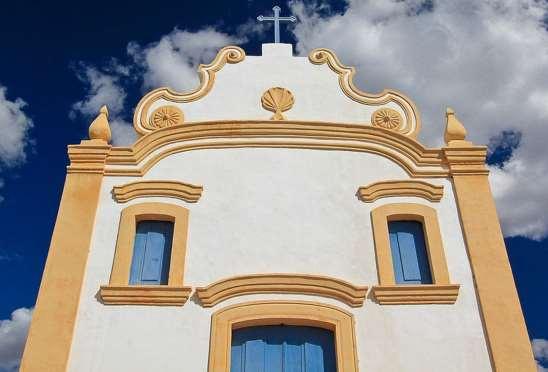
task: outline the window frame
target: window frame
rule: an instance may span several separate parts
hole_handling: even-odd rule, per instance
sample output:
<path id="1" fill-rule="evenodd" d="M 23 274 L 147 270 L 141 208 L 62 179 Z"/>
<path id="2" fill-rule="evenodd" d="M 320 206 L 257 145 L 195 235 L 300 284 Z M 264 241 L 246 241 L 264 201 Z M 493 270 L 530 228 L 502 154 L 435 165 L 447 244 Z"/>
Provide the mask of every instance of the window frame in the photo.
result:
<path id="1" fill-rule="evenodd" d="M 430 304 L 435 303 L 450 304 L 455 303 L 460 285 L 450 283 L 449 275 L 445 256 L 437 214 L 435 209 L 425 205 L 416 203 L 391 203 L 377 207 L 371 211 L 371 218 L 378 274 L 379 285 L 373 287 L 373 293 L 379 304 Z M 423 227 L 425 245 L 433 284 L 414 284 L 396 283 L 393 265 L 389 234 L 388 223 L 393 221 L 413 221 L 420 222 Z"/>
<path id="2" fill-rule="evenodd" d="M 156 202 L 134 204 L 122 209 L 119 226 L 117 242 L 109 284 L 101 287 L 100 294 L 104 304 L 133 304 L 156 305 L 182 305 L 188 298 L 192 288 L 183 286 L 184 271 L 186 251 L 189 213 L 187 209 L 178 205 Z M 173 223 L 173 229 L 169 271 L 167 284 L 156 284 L 150 285 L 144 284 L 130 285 L 129 283 L 136 231 L 138 222 L 147 220 L 156 221 L 167 221 Z"/>
<path id="3" fill-rule="evenodd" d="M 333 331 L 334 336 L 337 371 L 358 372 L 358 367 L 353 314 L 331 305 L 321 303 L 295 300 L 296 301 L 265 301 L 247 302 L 233 305 L 215 312 L 212 316 L 209 361 L 208 372 L 230 372 L 230 361 L 232 334 L 233 330 L 246 327 L 283 324 L 290 325 L 318 327 Z"/>

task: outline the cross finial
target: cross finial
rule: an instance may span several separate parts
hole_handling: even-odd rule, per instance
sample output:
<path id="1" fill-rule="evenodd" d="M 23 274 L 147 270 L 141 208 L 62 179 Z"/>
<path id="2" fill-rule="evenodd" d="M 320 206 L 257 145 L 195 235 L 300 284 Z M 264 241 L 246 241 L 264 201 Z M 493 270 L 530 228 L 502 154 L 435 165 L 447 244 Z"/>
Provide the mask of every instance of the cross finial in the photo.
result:
<path id="1" fill-rule="evenodd" d="M 279 43 L 280 41 L 280 37 L 279 22 L 281 21 L 294 22 L 296 21 L 296 16 L 282 17 L 280 15 L 281 8 L 277 5 L 272 8 L 274 13 L 274 17 L 258 15 L 257 20 L 260 21 L 273 21 L 274 25 L 275 43 Z"/>

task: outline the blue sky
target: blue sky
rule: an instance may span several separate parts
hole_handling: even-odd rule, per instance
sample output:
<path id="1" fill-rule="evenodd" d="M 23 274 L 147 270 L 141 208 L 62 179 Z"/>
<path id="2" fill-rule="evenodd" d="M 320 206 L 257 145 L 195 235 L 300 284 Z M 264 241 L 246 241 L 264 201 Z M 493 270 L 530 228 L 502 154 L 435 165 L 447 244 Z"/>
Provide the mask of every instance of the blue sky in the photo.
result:
<path id="1" fill-rule="evenodd" d="M 0 370 L 13 368 L 30 313 L 23 310 L 12 316 L 13 311 L 34 306 L 65 176 L 66 146 L 86 138 L 88 125 L 101 104 L 109 104 L 116 143 L 131 142 L 129 126 L 133 108 L 144 92 L 161 85 L 190 90 L 197 83 L 196 64 L 209 61 L 224 44 L 240 44 L 248 54 L 260 54 L 260 43 L 272 41 L 272 30 L 254 20 L 258 14 L 270 14 L 273 3 L 268 1 L 171 2 L 151 7 L 151 2 L 105 3 L 20 2 L 3 3 L 3 18 L 0 27 L 2 57 L 0 61 L 0 274 L 2 293 L 0 300 L 0 327 L 13 333 L 13 339 L 0 341 Z M 318 46 L 333 48 L 345 64 L 357 66 L 356 84 L 365 91 L 377 92 L 385 88 L 399 89 L 416 101 L 424 122 L 421 140 L 432 147 L 441 145 L 445 106 L 453 105 L 475 143 L 490 144 L 491 179 L 506 238 L 508 252 L 531 339 L 548 339 L 546 267 L 548 263 L 548 196 L 548 151 L 544 143 L 548 137 L 548 58 L 547 3 L 521 0 L 491 2 L 407 1 L 370 1 L 345 3 L 280 2 L 284 14 L 291 12 L 300 18 L 296 26 L 282 27 L 282 41 L 292 42 L 300 55 Z M 548 357 L 548 345 L 537 344 L 539 360 Z"/>

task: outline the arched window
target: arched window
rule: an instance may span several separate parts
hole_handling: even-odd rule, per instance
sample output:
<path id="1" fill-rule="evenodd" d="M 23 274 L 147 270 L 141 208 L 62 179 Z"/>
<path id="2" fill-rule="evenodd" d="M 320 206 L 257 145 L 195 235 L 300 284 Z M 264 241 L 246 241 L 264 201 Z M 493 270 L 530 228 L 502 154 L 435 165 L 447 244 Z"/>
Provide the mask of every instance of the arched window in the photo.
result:
<path id="1" fill-rule="evenodd" d="M 378 303 L 394 305 L 399 304 L 451 304 L 456 301 L 460 285 L 450 283 L 448 270 L 436 210 L 426 205 L 414 203 L 394 203 L 380 206 L 372 210 L 371 215 L 378 273 L 379 285 L 372 287 L 373 293 Z"/>
<path id="2" fill-rule="evenodd" d="M 234 330 L 232 334 L 230 372 L 280 371 L 293 372 L 336 372 L 336 362 L 334 336 L 331 330 L 316 327 L 277 325 L 241 328 Z"/>
<path id="3" fill-rule="evenodd" d="M 155 202 L 134 204 L 123 209 L 121 215 L 115 254 L 109 285 L 101 286 L 100 295 L 104 304 L 116 305 L 123 304 L 156 305 L 183 305 L 186 301 L 191 292 L 191 287 L 183 287 L 183 283 L 188 223 L 188 209 L 172 204 Z"/>
<path id="4" fill-rule="evenodd" d="M 215 312 L 212 316 L 209 364 L 208 372 L 217 372 L 284 371 L 291 372 L 358 372 L 357 363 L 353 315 L 346 311 L 330 305 L 303 301 L 264 301 L 236 304 Z"/>
<path id="5" fill-rule="evenodd" d="M 428 257 L 426 249 L 423 227 L 422 223 L 415 221 L 390 221 L 388 225 L 395 280 L 396 284 L 432 284 L 432 279 Z"/>
<path id="6" fill-rule="evenodd" d="M 173 222 L 165 221 L 146 220 L 138 222 L 136 232 L 133 250 L 133 254 L 130 272 L 129 284 L 164 285 L 168 284 L 168 280 L 171 256 L 171 252 L 173 231 Z"/>

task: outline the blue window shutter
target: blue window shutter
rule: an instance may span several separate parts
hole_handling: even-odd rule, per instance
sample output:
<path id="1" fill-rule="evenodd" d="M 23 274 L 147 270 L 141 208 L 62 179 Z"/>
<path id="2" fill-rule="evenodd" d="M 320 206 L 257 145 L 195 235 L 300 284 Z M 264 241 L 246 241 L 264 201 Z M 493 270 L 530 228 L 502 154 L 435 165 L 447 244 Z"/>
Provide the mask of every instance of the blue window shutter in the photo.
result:
<path id="1" fill-rule="evenodd" d="M 138 223 L 134 246 L 134 250 L 130 275 L 130 284 L 167 284 L 169 272 L 172 239 L 173 227 L 173 223 L 162 221 L 142 221 Z"/>
<path id="2" fill-rule="evenodd" d="M 253 327 L 234 330 L 232 338 L 231 363 L 231 372 L 336 372 L 336 364 L 333 332 L 319 328 L 292 326 L 265 326 L 263 327 Z"/>
<path id="3" fill-rule="evenodd" d="M 409 284 L 431 284 L 432 282 L 430 269 L 425 244 L 423 228 L 421 223 L 413 221 L 391 221 L 389 225 L 390 242 L 396 283 Z"/>

